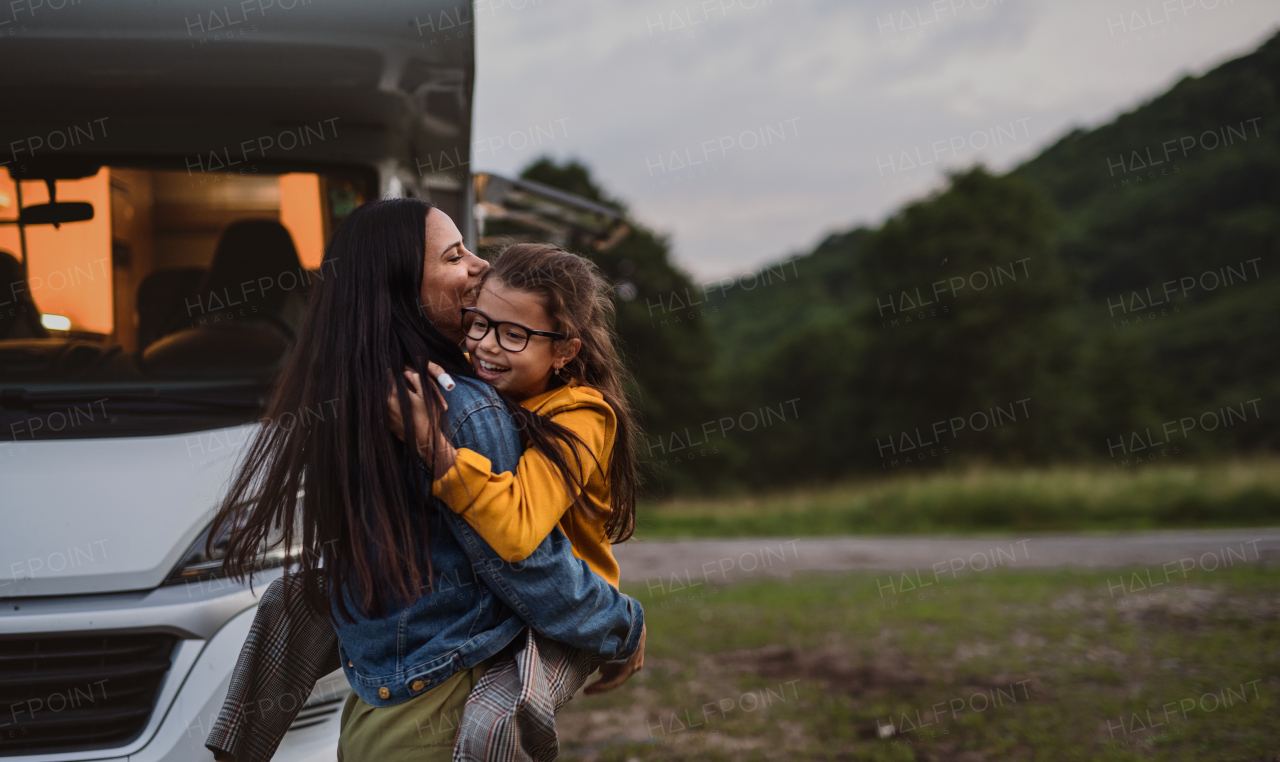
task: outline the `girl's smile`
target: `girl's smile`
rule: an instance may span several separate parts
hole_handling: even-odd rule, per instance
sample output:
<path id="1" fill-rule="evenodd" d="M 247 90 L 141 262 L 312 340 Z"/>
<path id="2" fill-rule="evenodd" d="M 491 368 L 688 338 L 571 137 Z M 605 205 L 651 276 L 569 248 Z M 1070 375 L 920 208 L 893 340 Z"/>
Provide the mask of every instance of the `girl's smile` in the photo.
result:
<path id="1" fill-rule="evenodd" d="M 477 360 L 475 367 L 482 379 L 492 384 L 504 373 L 510 371 L 510 367 L 499 365 L 481 360 Z"/>
<path id="2" fill-rule="evenodd" d="M 581 343 L 579 339 L 560 340 L 537 334 L 530 335 L 520 328 L 551 333 L 557 330 L 537 294 L 512 288 L 494 278 L 484 283 L 476 302 L 477 313 L 470 313 L 464 325 L 467 333 L 466 343 L 474 368 L 481 379 L 519 401 L 544 393 L 548 389 L 554 372 L 575 356 Z M 507 349 L 524 343 L 524 348 L 517 351 Z M 477 339 L 471 337 L 482 333 L 484 337 Z M 500 339 L 499 329 L 505 333 Z"/>

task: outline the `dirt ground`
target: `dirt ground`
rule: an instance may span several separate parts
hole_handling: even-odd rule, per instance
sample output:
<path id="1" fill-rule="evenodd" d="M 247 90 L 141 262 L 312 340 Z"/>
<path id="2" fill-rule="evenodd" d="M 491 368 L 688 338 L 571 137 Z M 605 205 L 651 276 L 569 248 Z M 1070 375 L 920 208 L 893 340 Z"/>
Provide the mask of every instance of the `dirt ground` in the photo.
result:
<path id="1" fill-rule="evenodd" d="M 1280 528 L 976 537 L 878 537 L 627 543 L 614 549 L 621 564 L 623 588 L 643 603 L 649 630 L 645 667 L 624 689 L 598 697 L 576 697 L 557 718 L 564 758 L 581 762 L 669 762 L 812 759 L 885 761 L 1172 762 L 1188 759 L 1280 762 L 1274 709 L 1280 692 Z"/>

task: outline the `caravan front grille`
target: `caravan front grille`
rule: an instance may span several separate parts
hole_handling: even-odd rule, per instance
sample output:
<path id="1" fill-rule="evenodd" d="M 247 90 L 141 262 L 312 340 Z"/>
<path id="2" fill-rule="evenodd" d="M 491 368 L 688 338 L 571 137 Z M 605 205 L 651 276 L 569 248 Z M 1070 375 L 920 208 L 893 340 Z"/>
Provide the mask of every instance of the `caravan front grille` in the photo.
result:
<path id="1" fill-rule="evenodd" d="M 164 677 L 170 666 L 177 637 L 167 634 L 148 633 L 142 634 L 89 636 L 53 634 L 0 639 L 0 710 L 7 725 L 0 728 L 0 756 L 62 752 L 123 746 L 137 738 L 148 722 Z"/>

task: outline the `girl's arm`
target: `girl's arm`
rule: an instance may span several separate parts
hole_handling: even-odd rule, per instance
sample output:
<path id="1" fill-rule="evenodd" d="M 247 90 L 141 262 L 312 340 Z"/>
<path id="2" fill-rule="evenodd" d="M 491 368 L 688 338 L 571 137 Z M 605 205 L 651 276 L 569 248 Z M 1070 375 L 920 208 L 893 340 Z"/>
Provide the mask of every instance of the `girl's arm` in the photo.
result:
<path id="1" fill-rule="evenodd" d="M 490 460 L 477 452 L 464 448 L 458 450 L 455 463 L 434 482 L 432 491 L 471 526 L 505 559 L 511 562 L 523 560 L 536 550 L 571 506 L 577 494 L 567 491 L 559 470 L 542 454 L 530 447 L 521 457 L 515 472 L 493 473 Z M 578 436 L 581 442 L 574 442 L 573 452 L 563 450 L 575 484 L 584 484 L 595 469 L 605 467 L 606 412 L 595 406 L 582 406 L 556 414 L 552 419 Z"/>

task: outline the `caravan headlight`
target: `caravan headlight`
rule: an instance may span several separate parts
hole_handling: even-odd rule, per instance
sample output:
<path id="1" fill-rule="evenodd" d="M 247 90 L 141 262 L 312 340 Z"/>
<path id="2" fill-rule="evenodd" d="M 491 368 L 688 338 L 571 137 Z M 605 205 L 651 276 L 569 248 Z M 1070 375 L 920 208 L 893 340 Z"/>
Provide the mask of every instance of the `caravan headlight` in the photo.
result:
<path id="1" fill-rule="evenodd" d="M 206 544 L 213 525 L 209 525 L 199 536 L 187 551 L 164 583 L 168 585 L 203 581 L 224 576 L 222 566 L 228 542 L 229 530 L 224 530 L 214 542 L 212 555 L 206 552 Z M 276 542 L 274 548 L 265 549 L 260 552 L 254 566 L 254 571 L 282 566 L 286 555 L 286 549 L 282 543 Z M 293 555 L 298 555 L 298 551 L 295 547 Z"/>

